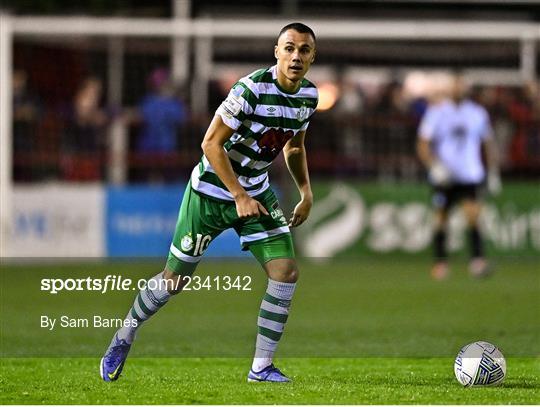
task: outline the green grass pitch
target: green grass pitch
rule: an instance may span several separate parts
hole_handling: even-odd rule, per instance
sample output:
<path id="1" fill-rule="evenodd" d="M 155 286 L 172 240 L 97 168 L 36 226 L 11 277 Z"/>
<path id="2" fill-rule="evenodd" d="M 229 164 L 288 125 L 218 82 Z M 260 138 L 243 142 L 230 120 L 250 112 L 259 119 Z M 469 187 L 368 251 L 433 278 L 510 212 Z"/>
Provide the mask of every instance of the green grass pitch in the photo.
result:
<path id="1" fill-rule="evenodd" d="M 510 376 L 501 388 L 462 388 L 456 382 L 451 371 L 452 359 L 445 358 L 427 359 L 381 358 L 351 359 L 318 358 L 314 359 L 282 359 L 280 366 L 295 379 L 292 384 L 280 385 L 245 382 L 246 370 L 250 363 L 250 359 L 208 359 L 184 358 L 132 359 L 128 362 L 124 376 L 116 383 L 102 383 L 96 375 L 98 359 L 10 359 L 4 362 L 2 383 L 3 391 L 0 399 L 1 403 L 39 404 L 43 403 L 64 404 L 318 404 L 428 404 L 432 403 L 455 404 L 536 404 L 540 401 L 538 393 L 538 361 L 533 359 L 509 359 Z"/>
<path id="2" fill-rule="evenodd" d="M 466 275 L 466 263 L 456 260 L 449 281 L 435 282 L 428 278 L 429 260 L 415 257 L 388 256 L 325 262 L 302 262 L 300 282 L 278 354 L 277 365 L 295 381 L 285 385 L 245 383 L 255 337 L 256 315 L 266 280 L 253 261 L 204 261 L 197 272 L 199 276 L 251 275 L 251 291 L 226 291 L 214 289 L 186 292 L 174 299 L 141 329 L 120 380 L 114 383 L 101 382 L 97 365 L 115 329 L 111 328 L 40 328 L 40 315 L 80 317 L 124 317 L 136 291 L 106 293 L 75 291 L 49 294 L 39 290 L 41 278 L 100 277 L 112 274 L 135 278 L 150 277 L 161 265 L 155 262 L 72 263 L 23 265 L 2 264 L 1 329 L 2 364 L 0 378 L 0 403 L 5 404 L 473 404 L 540 404 L 540 276 L 537 259 L 504 258 L 496 261 L 496 273 L 487 280 L 473 280 Z M 476 340 L 487 340 L 499 346 L 507 358 L 508 372 L 504 385 L 493 388 L 462 388 L 453 376 L 453 358 L 461 346 Z"/>

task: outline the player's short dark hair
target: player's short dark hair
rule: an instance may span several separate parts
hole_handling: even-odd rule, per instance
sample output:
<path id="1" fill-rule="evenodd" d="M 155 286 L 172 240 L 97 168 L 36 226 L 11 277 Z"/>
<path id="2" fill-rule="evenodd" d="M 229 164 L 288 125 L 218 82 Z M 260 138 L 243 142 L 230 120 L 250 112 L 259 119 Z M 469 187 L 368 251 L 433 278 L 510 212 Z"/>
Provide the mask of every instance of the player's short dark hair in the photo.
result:
<path id="1" fill-rule="evenodd" d="M 316 41 L 316 37 L 312 29 L 306 25 L 302 23 L 298 22 L 293 22 L 283 27 L 279 33 L 278 38 L 289 29 L 292 29 L 302 34 L 307 34 L 311 35 L 315 43 Z"/>

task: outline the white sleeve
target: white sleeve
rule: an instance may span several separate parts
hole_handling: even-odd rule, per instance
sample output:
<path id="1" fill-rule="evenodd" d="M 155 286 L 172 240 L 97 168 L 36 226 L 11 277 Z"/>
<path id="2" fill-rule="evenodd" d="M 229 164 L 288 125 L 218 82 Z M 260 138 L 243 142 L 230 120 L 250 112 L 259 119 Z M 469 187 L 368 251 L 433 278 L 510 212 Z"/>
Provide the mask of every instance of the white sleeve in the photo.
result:
<path id="1" fill-rule="evenodd" d="M 437 124 L 437 110 L 430 106 L 425 113 L 420 123 L 418 131 L 418 135 L 420 139 L 427 140 L 433 140 Z"/>
<path id="2" fill-rule="evenodd" d="M 217 109 L 215 114 L 220 116 L 224 123 L 233 130 L 237 130 L 248 115 L 251 115 L 254 111 L 254 107 L 247 101 L 251 98 L 252 105 L 254 102 L 251 92 L 247 86 L 241 82 L 237 82 L 232 88 L 226 98 Z"/>

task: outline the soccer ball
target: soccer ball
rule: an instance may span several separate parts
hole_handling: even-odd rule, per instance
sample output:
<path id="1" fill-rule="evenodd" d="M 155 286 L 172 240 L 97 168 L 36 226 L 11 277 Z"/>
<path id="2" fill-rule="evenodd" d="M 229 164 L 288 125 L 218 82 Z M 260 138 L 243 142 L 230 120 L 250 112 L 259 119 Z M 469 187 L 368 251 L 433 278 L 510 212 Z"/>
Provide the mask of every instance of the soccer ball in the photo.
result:
<path id="1" fill-rule="evenodd" d="M 506 375 L 506 362 L 504 357 L 500 350 L 494 345 L 483 341 L 478 341 L 462 347 L 455 360 L 454 367 L 455 376 L 460 383 L 465 387 L 478 386 L 495 386 L 502 383 Z"/>

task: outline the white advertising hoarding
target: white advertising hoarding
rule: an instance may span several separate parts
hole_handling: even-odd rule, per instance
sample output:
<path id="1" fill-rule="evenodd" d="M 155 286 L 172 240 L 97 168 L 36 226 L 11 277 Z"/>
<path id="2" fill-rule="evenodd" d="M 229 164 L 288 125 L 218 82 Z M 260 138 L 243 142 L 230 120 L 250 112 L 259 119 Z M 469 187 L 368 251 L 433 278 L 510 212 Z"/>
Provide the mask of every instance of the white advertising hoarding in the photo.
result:
<path id="1" fill-rule="evenodd" d="M 9 257 L 86 257 L 101 257 L 105 255 L 104 232 L 104 207 L 105 193 L 103 187 L 96 185 L 44 184 L 46 185 L 18 186 L 14 187 L 13 206 L 13 222 L 7 247 Z"/>

